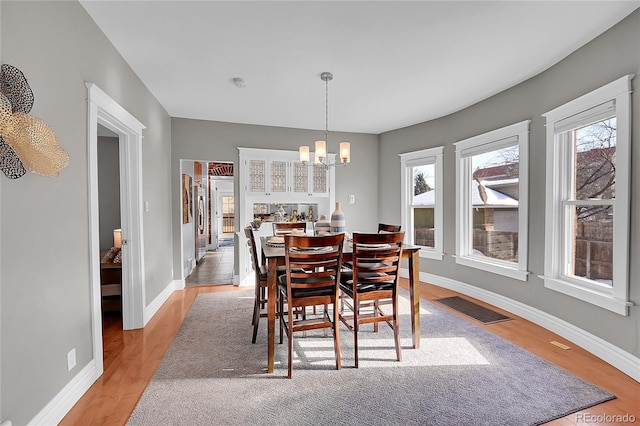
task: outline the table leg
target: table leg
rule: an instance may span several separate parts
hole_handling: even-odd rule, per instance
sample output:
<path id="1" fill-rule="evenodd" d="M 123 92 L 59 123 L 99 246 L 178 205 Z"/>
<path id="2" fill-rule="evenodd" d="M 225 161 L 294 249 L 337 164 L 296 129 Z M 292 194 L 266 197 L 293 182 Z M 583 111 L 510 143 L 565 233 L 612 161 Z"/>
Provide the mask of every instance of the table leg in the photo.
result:
<path id="1" fill-rule="evenodd" d="M 419 280 L 419 251 L 417 250 L 411 253 L 408 260 L 409 272 L 409 281 L 411 305 L 411 320 L 413 343 L 413 348 L 416 349 L 420 348 L 420 303 Z"/>
<path id="2" fill-rule="evenodd" d="M 275 258 L 268 258 L 268 277 L 267 284 L 268 288 L 267 307 L 268 341 L 268 364 L 267 369 L 268 373 L 274 373 L 275 355 L 275 326 L 276 314 L 277 268 L 278 260 Z"/>

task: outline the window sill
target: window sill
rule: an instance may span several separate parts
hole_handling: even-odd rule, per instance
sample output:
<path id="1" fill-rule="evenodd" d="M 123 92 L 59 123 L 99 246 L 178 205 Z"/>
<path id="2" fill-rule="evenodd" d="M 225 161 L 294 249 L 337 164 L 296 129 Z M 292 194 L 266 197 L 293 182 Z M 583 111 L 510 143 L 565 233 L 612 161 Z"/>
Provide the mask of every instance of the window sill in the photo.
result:
<path id="1" fill-rule="evenodd" d="M 634 305 L 631 302 L 614 298 L 612 294 L 607 292 L 602 292 L 586 288 L 562 279 L 545 276 L 539 276 L 543 279 L 545 288 L 548 288 L 589 303 L 611 311 L 620 315 L 628 316 L 628 307 Z"/>
<path id="2" fill-rule="evenodd" d="M 502 275 L 511 278 L 522 281 L 527 281 L 529 273 L 528 271 L 523 271 L 511 266 L 500 264 L 494 262 L 484 261 L 477 258 L 465 257 L 453 255 L 457 264 L 479 269 L 496 274 Z"/>
<path id="3" fill-rule="evenodd" d="M 431 249 L 421 248 L 419 252 L 419 257 L 422 258 L 436 260 L 442 260 L 444 256 L 444 253 Z"/>

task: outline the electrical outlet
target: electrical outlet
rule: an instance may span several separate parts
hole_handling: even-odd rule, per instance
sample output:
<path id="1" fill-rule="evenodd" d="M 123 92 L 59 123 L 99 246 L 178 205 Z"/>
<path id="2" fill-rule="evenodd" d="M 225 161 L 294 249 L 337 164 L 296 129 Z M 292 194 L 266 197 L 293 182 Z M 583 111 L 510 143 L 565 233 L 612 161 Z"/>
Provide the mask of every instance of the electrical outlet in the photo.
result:
<path id="1" fill-rule="evenodd" d="M 348 194 L 348 204 L 355 204 L 355 195 L 353 194 Z"/>
<path id="2" fill-rule="evenodd" d="M 76 364 L 76 351 L 74 347 L 67 355 L 67 363 L 68 371 L 71 371 Z"/>

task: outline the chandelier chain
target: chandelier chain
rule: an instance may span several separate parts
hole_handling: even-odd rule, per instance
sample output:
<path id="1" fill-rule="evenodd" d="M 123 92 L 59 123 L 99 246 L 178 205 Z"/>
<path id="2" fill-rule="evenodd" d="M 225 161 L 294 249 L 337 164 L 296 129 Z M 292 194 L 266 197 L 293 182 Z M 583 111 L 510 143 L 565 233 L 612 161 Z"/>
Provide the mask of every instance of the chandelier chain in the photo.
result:
<path id="1" fill-rule="evenodd" d="M 329 100 L 328 102 L 329 95 L 329 91 L 328 87 L 329 83 L 329 78 L 325 79 L 325 109 L 325 139 L 328 146 L 328 122 L 329 118 L 328 114 L 329 114 L 328 110 Z"/>

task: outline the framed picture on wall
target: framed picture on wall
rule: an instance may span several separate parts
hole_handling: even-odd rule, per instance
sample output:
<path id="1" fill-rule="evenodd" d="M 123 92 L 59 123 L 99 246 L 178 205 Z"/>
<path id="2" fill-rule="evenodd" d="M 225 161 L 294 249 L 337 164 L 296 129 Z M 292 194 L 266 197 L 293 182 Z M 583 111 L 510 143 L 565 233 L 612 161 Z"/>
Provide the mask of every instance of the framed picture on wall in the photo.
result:
<path id="1" fill-rule="evenodd" d="M 189 223 L 193 220 L 192 207 L 192 177 L 186 174 L 182 174 L 182 207 L 183 205 L 182 214 L 183 224 Z"/>

